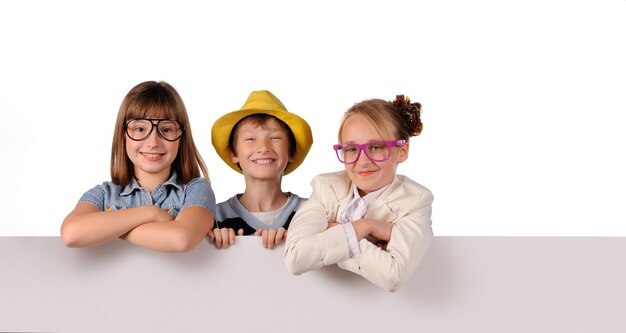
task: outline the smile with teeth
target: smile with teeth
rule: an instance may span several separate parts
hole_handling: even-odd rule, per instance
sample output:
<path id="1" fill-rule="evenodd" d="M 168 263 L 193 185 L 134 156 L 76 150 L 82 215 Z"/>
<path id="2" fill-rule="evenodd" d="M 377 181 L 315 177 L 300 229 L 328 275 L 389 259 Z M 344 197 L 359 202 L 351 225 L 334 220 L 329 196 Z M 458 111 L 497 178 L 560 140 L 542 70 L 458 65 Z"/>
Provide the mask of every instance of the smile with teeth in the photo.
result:
<path id="1" fill-rule="evenodd" d="M 143 152 L 141 153 L 144 157 L 149 158 L 158 158 L 164 155 L 165 154 L 153 153 L 143 153 Z"/>
<path id="2" fill-rule="evenodd" d="M 275 159 L 259 159 L 257 160 L 253 160 L 254 163 L 259 164 L 269 164 L 275 161 Z"/>

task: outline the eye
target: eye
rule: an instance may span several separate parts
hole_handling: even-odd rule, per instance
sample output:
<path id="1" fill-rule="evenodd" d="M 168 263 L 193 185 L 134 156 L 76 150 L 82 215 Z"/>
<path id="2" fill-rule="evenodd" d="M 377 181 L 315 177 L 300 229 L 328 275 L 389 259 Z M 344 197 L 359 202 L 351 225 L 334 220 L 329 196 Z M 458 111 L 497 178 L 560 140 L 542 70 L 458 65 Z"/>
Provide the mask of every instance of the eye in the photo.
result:
<path id="1" fill-rule="evenodd" d="M 272 140 L 282 140 L 282 137 L 280 136 L 273 136 L 269 138 Z"/>
<path id="2" fill-rule="evenodd" d="M 162 133 L 171 133 L 176 132 L 179 128 L 178 124 L 176 122 L 168 121 L 164 121 L 166 122 L 162 122 L 159 124 L 159 128 Z"/>
<path id="3" fill-rule="evenodd" d="M 346 153 L 354 153 L 358 150 L 357 149 L 355 146 L 343 146 L 342 149 L 343 152 Z"/>
<path id="4" fill-rule="evenodd" d="M 138 126 L 131 127 L 131 131 L 139 133 L 143 133 L 142 132 L 146 131 L 146 130 L 145 126 L 137 125 Z"/>
<path id="5" fill-rule="evenodd" d="M 368 146 L 368 147 L 371 152 L 378 152 L 384 150 L 386 147 L 380 144 L 372 144 Z"/>

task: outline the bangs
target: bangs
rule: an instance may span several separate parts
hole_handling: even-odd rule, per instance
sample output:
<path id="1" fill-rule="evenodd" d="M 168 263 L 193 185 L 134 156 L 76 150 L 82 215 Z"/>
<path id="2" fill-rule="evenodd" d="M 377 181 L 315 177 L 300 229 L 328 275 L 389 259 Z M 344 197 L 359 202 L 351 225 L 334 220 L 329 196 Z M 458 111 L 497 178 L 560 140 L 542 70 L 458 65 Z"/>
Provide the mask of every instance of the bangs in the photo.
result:
<path id="1" fill-rule="evenodd" d="M 135 99 L 131 100 L 128 106 L 125 119 L 127 121 L 131 119 L 141 118 L 158 119 L 171 119 L 180 121 L 177 116 L 178 114 L 177 110 L 178 104 L 176 100 L 170 95 L 156 92 L 157 93 L 146 93 L 138 95 Z"/>
<path id="2" fill-rule="evenodd" d="M 392 121 L 385 116 L 385 114 L 381 113 L 374 109 L 369 107 L 359 105 L 359 106 L 348 111 L 344 116 L 344 118 L 340 127 L 338 138 L 339 142 L 341 142 L 341 135 L 343 128 L 343 124 L 349 117 L 357 115 L 361 115 L 375 128 L 376 132 L 380 135 L 382 139 L 387 140 L 392 140 L 396 139 L 396 130 L 394 130 Z"/>
<path id="3" fill-rule="evenodd" d="M 267 114 L 254 114 L 244 118 L 240 121 L 242 125 L 247 123 L 255 127 L 260 127 L 263 129 L 269 129 L 273 120 L 280 128 L 282 128 L 285 132 L 289 132 L 290 130 L 289 126 L 281 120 L 274 116 Z"/>
<path id="4" fill-rule="evenodd" d="M 394 131 L 389 128 L 392 127 L 392 126 L 387 119 L 386 119 L 377 115 L 373 115 L 370 119 L 371 124 L 372 124 L 378 133 L 383 139 L 388 140 L 393 140 L 395 139 L 395 135 Z"/>
<path id="5" fill-rule="evenodd" d="M 263 129 L 268 130 L 271 125 L 272 120 L 288 135 L 293 135 L 290 127 L 286 123 L 274 116 L 267 114 L 261 113 L 249 115 L 239 120 L 233 127 L 231 131 L 231 138 L 239 128 L 245 124 L 248 124 L 254 127 L 260 127 Z"/>
<path id="6" fill-rule="evenodd" d="M 149 105 L 147 106 L 142 106 L 130 107 L 126 115 L 126 120 L 141 118 L 156 119 L 169 119 L 178 120 L 174 108 L 162 105 Z"/>
<path id="7" fill-rule="evenodd" d="M 261 128 L 267 129 L 269 120 L 272 118 L 276 119 L 276 118 L 268 114 L 260 113 L 255 113 L 257 114 L 252 114 L 245 117 L 238 121 L 238 123 L 233 127 L 236 128 L 244 124 L 249 124 L 255 127 L 261 126 Z"/>

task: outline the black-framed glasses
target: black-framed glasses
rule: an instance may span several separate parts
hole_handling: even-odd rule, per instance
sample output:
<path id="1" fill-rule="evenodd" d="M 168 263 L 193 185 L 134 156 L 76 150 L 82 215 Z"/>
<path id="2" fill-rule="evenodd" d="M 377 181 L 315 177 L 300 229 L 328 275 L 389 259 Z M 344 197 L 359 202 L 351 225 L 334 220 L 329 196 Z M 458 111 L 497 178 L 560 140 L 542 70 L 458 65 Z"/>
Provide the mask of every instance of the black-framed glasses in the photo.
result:
<path id="1" fill-rule="evenodd" d="M 172 142 L 178 140 L 182 135 L 183 130 L 181 125 L 176 120 L 166 119 L 156 119 L 138 118 L 129 120 L 125 125 L 125 131 L 129 138 L 135 141 L 141 141 L 147 139 L 156 126 L 158 135 L 165 140 Z"/>
<path id="2" fill-rule="evenodd" d="M 374 162 L 382 162 L 389 159 L 391 151 L 391 147 L 398 147 L 402 146 L 407 142 L 404 140 L 382 140 L 380 141 L 375 141 L 362 144 L 351 143 L 341 144 L 335 144 L 333 147 L 340 162 L 347 164 L 353 164 L 357 162 L 362 151 L 364 151 L 367 157 Z"/>

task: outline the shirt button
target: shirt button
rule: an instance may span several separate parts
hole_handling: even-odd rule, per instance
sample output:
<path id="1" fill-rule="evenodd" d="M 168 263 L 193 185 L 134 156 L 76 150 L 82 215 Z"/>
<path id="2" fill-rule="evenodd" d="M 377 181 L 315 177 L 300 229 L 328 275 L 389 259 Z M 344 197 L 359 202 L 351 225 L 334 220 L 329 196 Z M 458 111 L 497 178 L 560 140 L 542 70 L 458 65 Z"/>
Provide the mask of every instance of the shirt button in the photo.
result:
<path id="1" fill-rule="evenodd" d="M 364 199 L 360 199 L 358 204 L 359 206 L 363 206 L 365 204 Z"/>

